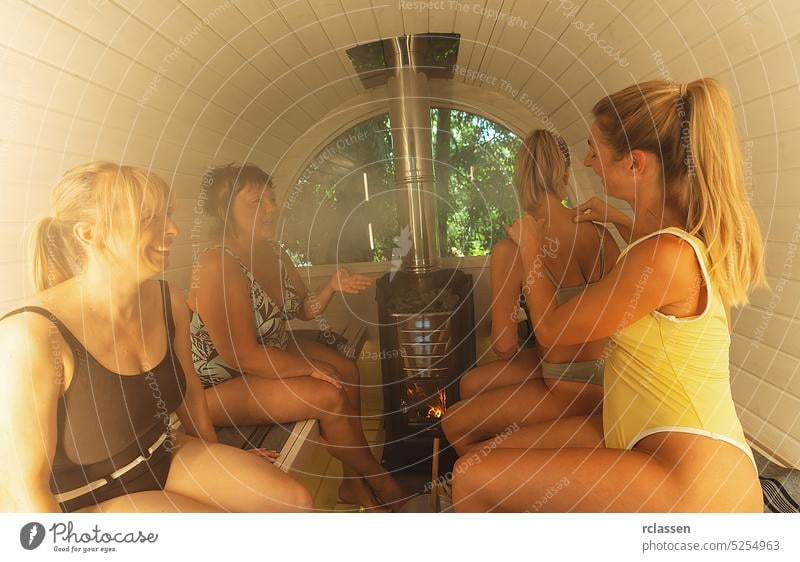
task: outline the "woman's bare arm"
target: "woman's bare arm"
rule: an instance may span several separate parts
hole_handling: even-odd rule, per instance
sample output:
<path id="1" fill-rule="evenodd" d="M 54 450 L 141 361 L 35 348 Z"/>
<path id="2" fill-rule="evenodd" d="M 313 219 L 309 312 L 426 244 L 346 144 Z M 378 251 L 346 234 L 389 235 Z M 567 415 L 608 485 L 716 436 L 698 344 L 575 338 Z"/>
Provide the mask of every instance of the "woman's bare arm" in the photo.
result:
<path id="1" fill-rule="evenodd" d="M 297 270 L 289 256 L 283 251 L 280 258 L 283 267 L 285 267 L 290 280 L 296 291 L 301 301 L 301 306 L 297 317 L 302 320 L 310 320 L 315 318 L 321 314 L 326 309 L 332 298 L 335 292 L 330 283 L 330 279 L 325 282 L 318 288 L 315 291 L 309 292 L 301 276 Z"/>
<path id="2" fill-rule="evenodd" d="M 257 340 L 255 317 L 250 298 L 250 286 L 235 259 L 221 250 L 215 249 L 206 252 L 200 257 L 198 286 L 195 293 L 195 309 L 200 314 L 217 351 L 226 363 L 243 372 L 269 378 L 280 378 L 310 375 L 313 369 L 312 364 L 303 357 L 275 348 L 261 345 Z"/>
<path id="3" fill-rule="evenodd" d="M 217 438 L 208 409 L 203 388 L 192 362 L 191 354 L 189 324 L 189 310 L 184 301 L 184 297 L 180 290 L 170 286 L 170 297 L 175 330 L 173 346 L 186 380 L 186 394 L 183 402 L 176 412 L 183 426 L 188 433 L 210 443 L 217 442 Z"/>
<path id="4" fill-rule="evenodd" d="M 614 225 L 622 238 L 628 243 L 631 243 L 633 222 L 631 218 L 622 211 L 607 202 L 607 201 L 595 196 L 577 206 L 575 210 L 576 215 L 574 219 L 575 223 L 589 221 L 601 223 L 609 223 Z"/>
<path id="5" fill-rule="evenodd" d="M 68 346 L 46 318 L 32 313 L 22 313 L 6 319 L 0 325 L 0 360 L 3 366 L 3 375 L 0 379 L 0 455 L 3 461 L 0 465 L 0 511 L 53 512 L 61 511 L 50 489 L 51 468 L 57 441 L 57 402 L 63 388 L 64 377 L 62 355 L 70 353 Z"/>
<path id="6" fill-rule="evenodd" d="M 352 294 L 361 292 L 373 283 L 372 279 L 363 275 L 353 274 L 346 268 L 340 268 L 326 281 L 313 291 L 308 291 L 300 275 L 288 255 L 284 252 L 281 257 L 283 265 L 287 270 L 288 275 L 298 294 L 302 303 L 298 318 L 302 320 L 311 320 L 322 314 L 329 304 L 336 292 L 344 292 Z"/>
<path id="7" fill-rule="evenodd" d="M 518 348 L 517 317 L 517 311 L 520 293 L 522 286 L 522 264 L 518 246 L 511 239 L 504 239 L 495 244 L 490 259 L 490 279 L 492 300 L 490 305 L 491 315 L 491 337 L 492 347 L 499 359 L 507 359 L 512 357 Z"/>
<path id="8" fill-rule="evenodd" d="M 255 317 L 250 298 L 250 286 L 235 259 L 220 250 L 207 251 L 200 259 L 198 287 L 195 294 L 195 309 L 201 316 L 218 353 L 227 364 L 245 373 L 272 379 L 309 376 L 319 379 L 341 388 L 340 378 L 334 367 L 326 363 L 276 348 L 262 345 L 258 342 L 255 325 Z"/>
<path id="9" fill-rule="evenodd" d="M 699 268 L 693 249 L 683 241 L 670 235 L 661 235 L 640 243 L 625 255 L 604 278 L 562 305 L 556 304 L 554 284 L 541 272 L 538 242 L 521 244 L 524 281 L 524 287 L 538 340 L 546 347 L 557 345 L 573 345 L 601 339 L 610 336 L 655 310 L 684 300 L 696 281 Z M 533 218 L 526 218 L 521 230 L 531 232 L 536 229 Z"/>

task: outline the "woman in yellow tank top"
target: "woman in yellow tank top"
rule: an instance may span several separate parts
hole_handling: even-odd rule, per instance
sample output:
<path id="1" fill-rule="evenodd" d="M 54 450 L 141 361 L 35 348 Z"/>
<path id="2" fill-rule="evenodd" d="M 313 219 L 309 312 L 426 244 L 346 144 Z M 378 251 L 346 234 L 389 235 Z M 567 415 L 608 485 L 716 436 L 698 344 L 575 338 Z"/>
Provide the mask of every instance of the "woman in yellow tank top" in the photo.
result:
<path id="1" fill-rule="evenodd" d="M 525 286 L 537 336 L 545 345 L 568 345 L 612 336 L 606 358 L 602 428 L 586 426 L 573 432 L 560 449 L 516 449 L 499 445 L 481 459 L 462 457 L 454 470 L 454 502 L 461 511 L 761 511 L 763 504 L 757 472 L 734 407 L 729 380 L 729 306 L 745 304 L 749 287 L 765 284 L 760 236 L 756 220 L 745 196 L 743 170 L 730 101 L 720 82 L 705 78 L 681 86 L 661 80 L 637 84 L 600 100 L 595 106 L 586 162 L 600 178 L 607 194 L 629 202 L 634 212 L 633 221 L 596 199 L 578 207 L 577 220 L 603 220 L 616 223 L 623 237 L 635 240 L 621 254 L 614 269 L 598 283 L 561 305 L 554 299 L 555 287 L 541 271 L 541 223 L 526 215 L 508 230 L 520 247 L 527 277 Z M 602 444 L 594 437 L 602 430 Z"/>

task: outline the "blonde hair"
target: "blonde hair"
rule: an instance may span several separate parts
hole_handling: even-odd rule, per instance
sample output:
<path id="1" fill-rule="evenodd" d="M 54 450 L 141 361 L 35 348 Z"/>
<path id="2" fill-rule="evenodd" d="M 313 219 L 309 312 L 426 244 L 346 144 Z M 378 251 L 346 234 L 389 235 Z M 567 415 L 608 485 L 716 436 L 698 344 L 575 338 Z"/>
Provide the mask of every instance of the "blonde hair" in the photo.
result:
<path id="1" fill-rule="evenodd" d="M 146 226 L 166 209 L 169 203 L 169 187 L 159 176 L 146 170 L 102 161 L 97 161 L 78 166 L 67 171 L 53 189 L 51 195 L 52 215 L 39 220 L 32 233 L 31 245 L 32 249 L 33 280 L 37 290 L 43 290 L 69 279 L 79 272 L 86 258 L 84 244 L 75 236 L 74 227 L 78 222 L 87 222 L 94 226 L 94 235 L 113 256 L 124 245 L 130 245 L 131 236 L 137 235 L 139 229 Z"/>
<path id="2" fill-rule="evenodd" d="M 725 302 L 735 306 L 747 304 L 749 287 L 766 285 L 760 229 L 745 192 L 744 169 L 730 98 L 720 82 L 711 78 L 704 78 L 681 85 L 661 80 L 645 82 L 631 86 L 600 100 L 592 110 L 602 135 L 620 156 L 637 148 L 657 155 L 661 162 L 665 192 L 665 204 L 686 217 L 685 230 L 705 241 L 708 253 L 710 277 Z"/>
<path id="3" fill-rule="evenodd" d="M 560 197 L 566 184 L 566 178 L 570 165 L 569 151 L 565 141 L 561 138 L 543 129 L 537 129 L 528 134 L 524 140 L 518 152 L 515 165 L 515 182 L 519 195 L 521 207 L 526 211 L 530 212 L 535 209 L 543 198 L 549 193 Z"/>

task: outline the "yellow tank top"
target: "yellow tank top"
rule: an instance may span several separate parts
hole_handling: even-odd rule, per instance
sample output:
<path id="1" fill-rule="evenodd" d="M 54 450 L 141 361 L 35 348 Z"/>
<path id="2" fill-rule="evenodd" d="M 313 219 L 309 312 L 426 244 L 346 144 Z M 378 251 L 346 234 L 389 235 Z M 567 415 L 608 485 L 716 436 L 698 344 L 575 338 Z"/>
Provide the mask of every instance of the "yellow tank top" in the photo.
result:
<path id="1" fill-rule="evenodd" d="M 641 439 L 655 433 L 670 431 L 698 434 L 725 441 L 743 450 L 752 460 L 753 456 L 736 413 L 730 387 L 729 356 L 730 337 L 724 305 L 709 276 L 705 245 L 700 239 L 678 228 L 670 227 L 650 234 L 634 242 L 622 251 L 620 259 L 635 245 L 649 238 L 662 234 L 672 234 L 687 241 L 693 248 L 701 268 L 708 296 L 705 310 L 698 316 L 680 319 L 654 311 L 612 336 L 613 350 L 605 364 L 603 421 L 606 448 L 630 449 Z"/>

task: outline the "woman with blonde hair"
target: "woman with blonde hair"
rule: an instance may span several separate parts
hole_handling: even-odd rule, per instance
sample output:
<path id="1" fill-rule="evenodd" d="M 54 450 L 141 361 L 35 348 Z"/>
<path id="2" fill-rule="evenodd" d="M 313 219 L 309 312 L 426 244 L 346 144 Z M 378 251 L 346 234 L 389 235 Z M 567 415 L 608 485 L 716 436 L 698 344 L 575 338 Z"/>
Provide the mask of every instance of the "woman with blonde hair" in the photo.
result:
<path id="1" fill-rule="evenodd" d="M 3 511 L 53 512 L 160 511 L 293 511 L 311 509 L 311 497 L 304 488 L 261 457 L 217 443 L 199 380 L 192 369 L 189 335 L 189 316 L 181 292 L 154 278 L 164 272 L 178 228 L 171 217 L 172 207 L 168 186 L 156 175 L 142 169 L 95 161 L 67 171 L 51 193 L 52 215 L 38 222 L 34 234 L 33 259 L 36 294 L 27 306 L 8 313 L 0 323 L 0 355 L 3 359 L 4 376 L 0 378 L 0 428 L 5 437 L 0 443 L 0 456 L 4 459 L 0 500 Z M 172 433 L 173 413 L 181 420 L 187 434 Z"/>
<path id="2" fill-rule="evenodd" d="M 491 312 L 493 349 L 502 359 L 474 369 L 465 375 L 460 383 L 462 401 L 449 408 L 442 423 L 448 441 L 460 454 L 482 441 L 504 432 L 515 423 L 523 428 L 503 437 L 508 446 L 547 446 L 554 438 L 567 441 L 572 432 L 569 428 L 587 425 L 587 416 L 598 415 L 602 397 L 604 340 L 570 345 L 543 346 L 540 340 L 535 348 L 517 352 L 517 315 L 520 293 L 524 284 L 523 266 L 518 245 L 509 238 L 496 243 L 490 261 L 492 297 Z M 575 211 L 564 207 L 570 175 L 570 155 L 565 141 L 548 131 L 540 129 L 528 134 L 518 152 L 515 170 L 515 180 L 521 206 L 529 215 L 546 221 L 547 253 L 541 270 L 557 288 L 556 299 L 563 302 L 598 282 L 611 268 L 619 252 L 617 245 L 603 227 L 589 222 L 574 224 Z M 552 435 L 552 421 L 561 418 L 560 435 Z M 594 441 L 602 441 L 602 435 L 597 434 Z"/>
<path id="3" fill-rule="evenodd" d="M 595 106 L 586 162 L 600 177 L 607 194 L 629 202 L 634 210 L 633 222 L 623 221 L 635 240 L 623 252 L 612 272 L 597 284 L 563 304 L 556 303 L 553 283 L 539 272 L 544 226 L 530 215 L 522 218 L 508 230 L 520 245 L 529 303 L 538 337 L 547 345 L 572 345 L 612 336 L 613 345 L 606 361 L 602 425 L 584 431 L 604 434 L 603 448 L 520 449 L 499 447 L 477 464 L 464 457 L 455 470 L 454 493 L 457 508 L 463 511 L 505 510 L 588 511 L 763 511 L 763 501 L 755 464 L 734 407 L 729 380 L 729 307 L 746 304 L 748 288 L 765 284 L 759 228 L 745 195 L 743 167 L 730 99 L 719 81 L 707 78 L 680 85 L 664 81 L 639 83 L 600 100 Z M 619 213 L 591 207 L 589 213 L 619 217 Z M 556 494 L 547 492 L 563 481 Z"/>
<path id="4" fill-rule="evenodd" d="M 314 293 L 308 292 L 290 258 L 275 240 L 278 212 L 271 177 L 257 166 L 226 166 L 210 169 L 203 180 L 207 196 L 206 215 L 212 221 L 214 244 L 202 253 L 193 274 L 194 282 L 187 301 L 193 313 L 191 328 L 193 360 L 204 386 L 213 423 L 222 426 L 251 425 L 317 419 L 329 452 L 343 462 L 343 480 L 338 493 L 343 501 L 379 511 L 399 508 L 406 496 L 394 478 L 375 459 L 365 439 L 360 417 L 359 374 L 354 361 L 344 357 L 326 345 L 306 339 L 289 337 L 287 322 L 294 318 L 309 320 L 320 316 L 336 292 L 358 293 L 370 285 L 373 280 L 342 268 Z"/>

